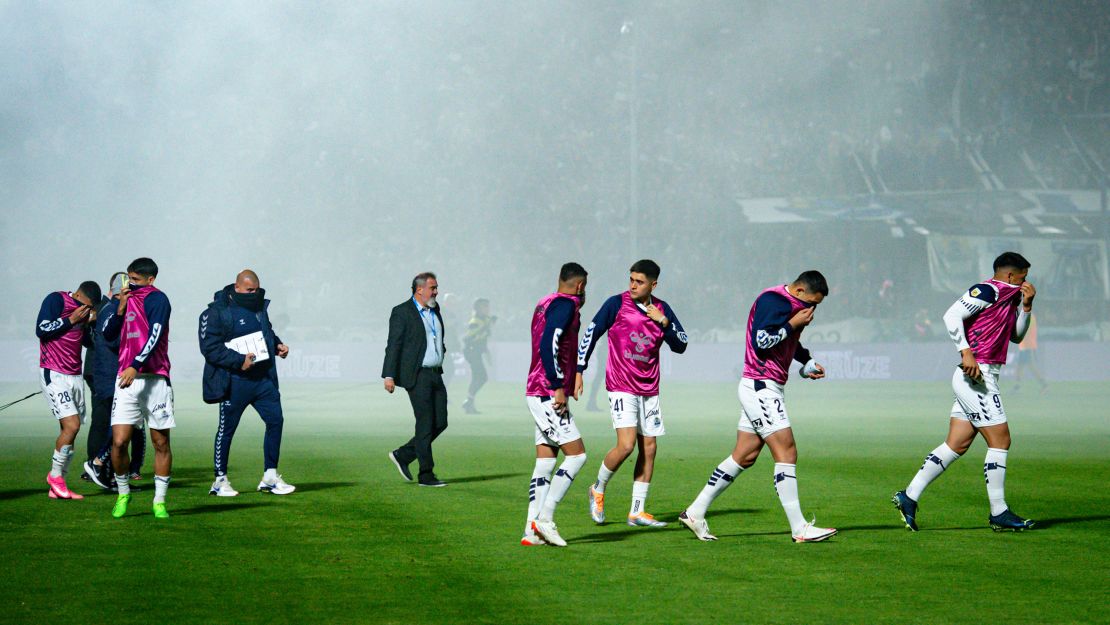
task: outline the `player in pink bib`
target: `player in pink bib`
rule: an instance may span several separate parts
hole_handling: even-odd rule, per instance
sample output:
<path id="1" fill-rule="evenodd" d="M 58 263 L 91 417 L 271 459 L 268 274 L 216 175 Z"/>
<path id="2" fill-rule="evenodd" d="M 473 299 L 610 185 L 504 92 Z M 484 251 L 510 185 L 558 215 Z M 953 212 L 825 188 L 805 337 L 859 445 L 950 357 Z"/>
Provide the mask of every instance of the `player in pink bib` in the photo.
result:
<path id="1" fill-rule="evenodd" d="M 1020 531 L 1032 527 L 1035 523 L 1013 513 L 1005 502 L 1004 483 L 1011 437 L 998 385 L 1001 368 L 1006 362 L 1009 344 L 1021 342 L 1028 330 L 1036 289 L 1025 280 L 1031 264 L 1021 254 L 1006 251 L 994 260 L 994 277 L 973 286 L 952 305 L 944 315 L 945 325 L 961 356 L 961 363 L 956 368 L 952 381 L 955 398 L 950 414 L 950 424 L 947 440 L 926 456 L 924 463 L 906 489 L 895 493 L 892 500 L 909 530 L 917 531 L 917 503 L 925 488 L 969 449 L 977 434 L 982 434 L 988 447 L 984 464 L 984 473 L 990 509 L 988 524 L 996 531 Z"/>
<path id="2" fill-rule="evenodd" d="M 800 335 L 812 320 L 816 306 L 828 295 L 829 289 L 825 278 L 819 271 L 812 270 L 801 273 L 791 284 L 772 287 L 761 292 L 749 312 L 743 374 L 737 391 L 742 407 L 734 451 L 718 465 L 697 497 L 680 515 L 679 520 L 702 541 L 717 540 L 709 531 L 705 518 L 709 506 L 742 472 L 753 465 L 765 445 L 770 448 L 774 461 L 774 485 L 791 529 L 792 539 L 797 543 L 822 541 L 836 535 L 837 529 L 817 527 L 814 520 L 806 521 L 800 507 L 796 474 L 797 452 L 792 428 L 786 408 L 784 391 L 792 360 L 801 363 L 800 376 L 810 379 L 822 379 L 826 372 L 800 343 Z"/>
<path id="3" fill-rule="evenodd" d="M 53 415 L 58 421 L 60 432 L 56 440 L 51 469 L 46 479 L 49 487 L 48 494 L 51 499 L 83 499 L 82 495 L 69 491 L 65 479 L 74 453 L 73 444 L 85 416 L 84 385 L 82 378 L 82 346 L 91 346 L 90 323 L 95 322 L 93 304 L 100 301 L 101 290 L 95 281 L 85 281 L 72 293 L 61 291 L 50 293 L 42 302 L 36 324 L 36 334 L 40 341 L 40 385 Z"/>
<path id="4" fill-rule="evenodd" d="M 138 258 L 127 269 L 128 285 L 122 290 L 118 306 L 103 323 L 103 335 L 109 340 L 120 339 L 119 368 L 111 415 L 112 437 L 112 465 L 124 474 L 115 475 L 119 494 L 111 515 L 119 519 L 126 513 L 131 497 L 128 469 L 129 464 L 128 449 L 134 427 L 148 427 L 155 452 L 153 513 L 156 518 L 169 518 L 165 503 L 172 467 L 172 452 L 170 446 L 170 430 L 175 427 L 168 347 L 171 307 L 167 295 L 153 285 L 159 269 L 151 258 Z"/>
<path id="5" fill-rule="evenodd" d="M 534 433 L 536 460 L 529 491 L 529 503 L 522 545 L 529 546 L 544 544 L 567 546 L 554 523 L 554 513 L 586 459 L 584 443 L 567 404 L 568 396 L 578 399 L 582 387 L 581 376 L 575 372 L 576 352 L 581 306 L 585 299 L 587 272 L 579 263 L 565 263 L 560 271 L 558 290 L 540 299 L 534 310 L 531 326 L 531 359 L 526 384 L 526 402 L 535 424 Z M 555 471 L 556 458 L 560 450 L 566 455 L 563 464 Z"/>
<path id="6" fill-rule="evenodd" d="M 608 357 L 606 369 L 606 381 L 613 424 L 617 437 L 617 445 L 608 452 L 600 466 L 597 480 L 588 490 L 590 515 L 596 523 L 604 523 L 604 495 L 607 482 L 637 446 L 639 450 L 635 464 L 631 509 L 626 520 L 630 526 L 664 527 L 667 523 L 655 519 L 645 508 L 656 452 L 656 438 L 665 434 L 659 400 L 660 366 L 660 349 L 665 342 L 675 354 L 686 352 L 687 337 L 673 310 L 667 303 L 651 295 L 658 284 L 660 268 L 653 260 L 636 261 L 630 269 L 629 290 L 609 298 L 594 317 L 578 347 L 578 372 L 584 372 L 597 341 L 608 332 Z"/>

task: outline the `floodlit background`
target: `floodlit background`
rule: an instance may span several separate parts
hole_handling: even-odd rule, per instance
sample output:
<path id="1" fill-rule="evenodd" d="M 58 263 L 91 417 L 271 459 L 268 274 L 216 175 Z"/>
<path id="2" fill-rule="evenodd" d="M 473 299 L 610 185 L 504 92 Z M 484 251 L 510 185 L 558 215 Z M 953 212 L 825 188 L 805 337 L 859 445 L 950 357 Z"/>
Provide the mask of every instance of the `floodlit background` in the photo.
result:
<path id="1" fill-rule="evenodd" d="M 648 256 L 662 265 L 661 290 L 698 344 L 741 343 L 748 307 L 759 290 L 817 267 L 834 288 L 810 332 L 812 343 L 947 342 L 939 317 L 959 292 L 988 275 L 992 257 L 1010 248 L 1032 259 L 1042 341 L 1097 341 L 1105 336 L 1108 298 L 1106 188 L 1110 151 L 1110 11 L 1100 2 L 630 2 L 0 3 L 0 336 L 9 355 L 34 344 L 31 324 L 43 296 L 91 278 L 103 283 L 136 256 L 149 255 L 161 265 L 159 283 L 174 303 L 172 340 L 191 344 L 197 313 L 243 267 L 255 268 L 274 301 L 273 316 L 283 338 L 297 347 L 323 342 L 376 344 L 384 339 L 389 307 L 407 297 L 410 278 L 422 269 L 438 271 L 450 332 L 459 337 L 475 298 L 488 297 L 499 320 L 493 342 L 525 342 L 533 302 L 554 288 L 558 266 L 575 259 L 591 272 L 587 318 L 607 295 L 623 290 L 630 262 Z M 524 365 L 503 364 L 494 375 L 521 378 Z"/>

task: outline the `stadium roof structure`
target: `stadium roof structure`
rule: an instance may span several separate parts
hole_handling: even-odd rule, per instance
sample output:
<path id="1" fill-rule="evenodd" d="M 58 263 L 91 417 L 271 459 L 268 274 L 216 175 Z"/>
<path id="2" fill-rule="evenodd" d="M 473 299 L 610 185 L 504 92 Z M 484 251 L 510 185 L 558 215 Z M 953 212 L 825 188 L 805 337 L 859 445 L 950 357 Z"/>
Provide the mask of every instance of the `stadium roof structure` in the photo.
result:
<path id="1" fill-rule="evenodd" d="M 950 234 L 1078 239 L 1099 238 L 1104 235 L 1110 215 L 1102 213 L 1099 191 L 994 190 L 975 190 L 850 196 L 834 198 L 801 198 L 783 197 L 742 199 L 737 202 L 748 224 L 793 224 L 852 221 L 885 222 L 890 226 L 891 235 L 899 239 L 912 232 L 924 236 L 932 234 Z"/>

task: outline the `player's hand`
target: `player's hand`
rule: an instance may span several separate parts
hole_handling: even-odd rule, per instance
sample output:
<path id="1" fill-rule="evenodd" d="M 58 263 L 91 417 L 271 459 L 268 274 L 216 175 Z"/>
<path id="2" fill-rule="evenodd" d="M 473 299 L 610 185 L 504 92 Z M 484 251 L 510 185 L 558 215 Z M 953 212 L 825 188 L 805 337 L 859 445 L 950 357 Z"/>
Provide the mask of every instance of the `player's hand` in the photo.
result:
<path id="1" fill-rule="evenodd" d="M 276 352 L 278 357 L 285 358 L 288 356 L 289 350 L 288 346 L 284 344 L 278 344 L 276 347 Z"/>
<path id="2" fill-rule="evenodd" d="M 644 309 L 649 318 L 665 327 L 668 325 L 669 321 L 665 315 L 653 304 L 650 304 Z"/>
<path id="3" fill-rule="evenodd" d="M 582 394 L 583 388 L 583 377 L 581 372 L 577 372 L 576 374 L 573 395 L 573 399 L 578 400 Z"/>
<path id="4" fill-rule="evenodd" d="M 965 375 L 973 381 L 978 382 L 982 380 L 982 373 L 976 360 L 970 348 L 962 351 L 962 359 L 960 367 Z"/>
<path id="5" fill-rule="evenodd" d="M 130 285 L 129 281 L 124 281 L 119 296 L 119 303 L 117 309 L 117 313 L 120 315 L 124 315 L 126 311 L 126 304 L 131 294 L 130 291 Z"/>
<path id="6" fill-rule="evenodd" d="M 818 363 L 813 362 L 813 368 L 807 373 L 806 377 L 812 380 L 816 380 L 824 378 L 826 374 L 824 367 Z"/>
<path id="7" fill-rule="evenodd" d="M 127 388 L 132 384 L 137 374 L 137 370 L 133 367 L 128 367 L 119 375 L 119 388 Z"/>
<path id="8" fill-rule="evenodd" d="M 383 382 L 384 389 L 389 393 L 393 393 L 396 387 L 395 382 L 392 378 L 385 378 Z"/>
<path id="9" fill-rule="evenodd" d="M 810 324 L 813 318 L 815 307 L 808 307 L 800 310 L 792 316 L 788 323 L 789 323 L 794 330 L 804 327 Z"/>
<path id="10" fill-rule="evenodd" d="M 69 317 L 70 325 L 76 325 L 87 321 L 91 311 L 91 306 L 83 304 L 74 310 Z"/>
<path id="11" fill-rule="evenodd" d="M 567 402 L 565 392 L 563 388 L 560 388 L 555 390 L 552 402 L 553 408 L 557 414 L 561 415 L 565 414 L 567 407 Z"/>
<path id="12" fill-rule="evenodd" d="M 252 352 L 245 355 L 243 365 L 242 363 L 241 368 L 244 372 L 249 369 L 254 365 L 256 356 Z"/>
<path id="13" fill-rule="evenodd" d="M 1023 282 L 1020 288 L 1023 296 L 1022 304 L 1023 308 L 1026 312 L 1030 312 L 1033 301 L 1036 295 L 1036 288 L 1029 282 Z"/>

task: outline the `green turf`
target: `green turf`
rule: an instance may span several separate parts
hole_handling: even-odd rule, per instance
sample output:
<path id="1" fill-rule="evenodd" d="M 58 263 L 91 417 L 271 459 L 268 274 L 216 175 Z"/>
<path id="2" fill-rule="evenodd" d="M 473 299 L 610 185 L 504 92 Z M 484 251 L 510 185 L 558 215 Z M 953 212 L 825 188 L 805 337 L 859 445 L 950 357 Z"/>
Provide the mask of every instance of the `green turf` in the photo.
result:
<path id="1" fill-rule="evenodd" d="M 39 397 L 0 413 L 0 554 L 8 572 L 0 578 L 0 623 L 546 623 L 1053 623 L 1109 622 L 1110 440 L 1104 385 L 1056 384 L 1048 396 L 1007 395 L 1015 441 L 1009 461 L 1006 496 L 1017 513 L 1039 520 L 1038 529 L 1020 534 L 995 534 L 987 528 L 981 440 L 928 491 L 922 502 L 919 534 L 905 531 L 888 498 L 905 485 L 946 430 L 950 393 L 945 384 L 793 382 L 787 395 L 800 453 L 798 473 L 803 511 L 842 532 L 828 543 L 793 545 L 771 481 L 771 459 L 765 456 L 718 499 L 707 520 L 720 541 L 702 544 L 677 523 L 663 530 L 626 527 L 622 521 L 629 499 L 632 466 L 622 468 L 608 489 L 609 524 L 595 527 L 586 510 L 586 487 L 613 438 L 607 414 L 576 411 L 590 459 L 556 515 L 568 549 L 519 547 L 533 457 L 532 426 L 518 387 L 492 384 L 479 400 L 484 414 L 468 417 L 452 402 L 451 426 L 435 447 L 439 475 L 451 485 L 431 490 L 403 482 L 384 455 L 411 432 L 411 413 L 403 393 L 388 397 L 377 385 L 286 385 L 282 471 L 298 492 L 283 498 L 253 492 L 262 470 L 260 421 L 249 412 L 235 439 L 230 478 L 243 495 L 223 500 L 207 496 L 215 408 L 201 404 L 197 387 L 178 384 L 174 479 L 168 500 L 171 519 L 157 522 L 150 514 L 151 490 L 136 493 L 126 518 L 110 518 L 113 499 L 71 476 L 70 485 L 89 496 L 81 502 L 49 501 L 44 483 L 55 426 Z M 662 400 L 668 433 L 661 443 L 648 510 L 672 522 L 733 444 L 738 405 L 734 385 L 665 385 Z M 25 385 L 3 385 L 0 401 L 26 394 Z"/>

